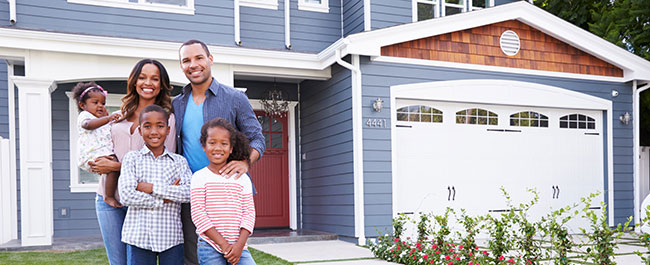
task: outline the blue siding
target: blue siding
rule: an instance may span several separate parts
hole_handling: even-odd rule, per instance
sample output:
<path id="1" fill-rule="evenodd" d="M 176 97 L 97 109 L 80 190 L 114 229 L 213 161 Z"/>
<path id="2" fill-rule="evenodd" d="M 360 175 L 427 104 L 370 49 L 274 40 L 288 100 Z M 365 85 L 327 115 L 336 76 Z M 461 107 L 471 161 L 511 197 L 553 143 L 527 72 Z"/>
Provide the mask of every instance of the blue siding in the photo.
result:
<path id="1" fill-rule="evenodd" d="M 325 81 L 306 81 L 301 83 L 300 114 L 300 126 L 301 131 L 300 150 L 307 158 L 301 160 L 302 228 L 329 232 L 349 237 L 354 237 L 354 204 L 352 138 L 352 124 L 351 79 L 349 71 L 334 64 L 332 68 L 332 79 Z"/>
<path id="2" fill-rule="evenodd" d="M 383 99 L 385 108 L 380 112 L 374 112 L 369 104 L 363 104 L 363 119 L 374 118 L 390 120 L 391 107 L 389 103 L 390 96 L 389 87 L 395 85 L 437 81 L 472 79 L 499 79 L 538 83 L 567 89 L 613 101 L 613 120 L 607 122 L 607 126 L 613 126 L 614 205 L 615 209 L 614 216 L 616 224 L 625 222 L 627 217 L 633 215 L 633 151 L 632 126 L 622 124 L 618 119 L 618 114 L 628 112 L 632 113 L 632 85 L 628 83 L 618 83 L 522 75 L 447 68 L 375 62 L 371 62 L 365 57 L 362 61 L 363 102 L 371 102 L 378 97 Z M 376 236 L 374 226 L 383 229 L 390 229 L 392 214 L 392 197 L 390 129 L 364 128 L 364 166 L 366 222 L 365 227 L 367 236 Z M 611 98 L 611 89 L 619 90 L 620 95 L 615 98 Z"/>
<path id="3" fill-rule="evenodd" d="M 343 12 L 344 36 L 364 31 L 364 5 L 363 0 L 350 0 L 344 1 Z"/>
<path id="4" fill-rule="evenodd" d="M 17 25 L 11 26 L 8 21 L 8 4 L 5 0 L 0 5 L 0 26 L 9 26 L 18 28 L 70 33 L 182 42 L 191 39 L 200 39 L 209 44 L 224 46 L 234 46 L 234 1 L 195 0 L 195 15 L 189 15 L 79 4 L 72 4 L 64 0 L 34 0 L 32 1 L 17 1 Z M 319 52 L 341 37 L 341 10 L 340 1 L 330 1 L 330 9 L 328 13 L 315 12 L 298 10 L 298 0 L 292 0 L 291 5 L 291 40 L 294 51 Z M 278 0 L 278 10 L 273 10 L 241 6 L 240 8 L 241 38 L 244 47 L 284 50 L 284 0 Z"/>
<path id="5" fill-rule="evenodd" d="M 412 0 L 376 0 L 371 2 L 371 26 L 373 30 L 383 28 L 404 24 L 412 22 Z"/>

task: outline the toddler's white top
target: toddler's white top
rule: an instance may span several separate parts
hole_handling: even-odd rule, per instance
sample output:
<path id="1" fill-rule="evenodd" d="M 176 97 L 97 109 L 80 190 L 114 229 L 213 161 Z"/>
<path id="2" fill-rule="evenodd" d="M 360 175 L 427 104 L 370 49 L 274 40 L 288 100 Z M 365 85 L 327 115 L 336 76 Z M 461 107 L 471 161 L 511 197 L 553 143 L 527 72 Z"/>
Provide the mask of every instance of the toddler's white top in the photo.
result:
<path id="1" fill-rule="evenodd" d="M 90 161 L 102 156 L 113 155 L 113 144 L 110 131 L 110 124 L 106 124 L 93 130 L 88 130 L 83 128 L 82 125 L 86 120 L 98 118 L 87 111 L 83 111 L 79 113 L 77 120 L 78 134 L 78 163 L 80 168 L 84 170 L 89 171 L 88 161 Z"/>

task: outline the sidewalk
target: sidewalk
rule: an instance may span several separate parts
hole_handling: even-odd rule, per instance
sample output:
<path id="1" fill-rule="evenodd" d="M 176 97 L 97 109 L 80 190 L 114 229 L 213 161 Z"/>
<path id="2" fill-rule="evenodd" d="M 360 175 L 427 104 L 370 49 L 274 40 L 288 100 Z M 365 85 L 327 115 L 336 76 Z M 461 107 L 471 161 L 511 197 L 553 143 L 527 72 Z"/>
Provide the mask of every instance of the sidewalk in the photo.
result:
<path id="1" fill-rule="evenodd" d="M 374 258 L 370 250 L 366 248 L 358 246 L 354 244 L 338 240 L 328 240 L 326 241 L 296 242 L 292 243 L 256 244 L 249 244 L 249 246 L 256 249 L 278 257 L 293 263 L 300 264 L 308 263 L 311 265 L 350 265 L 354 264 L 365 265 L 379 265 L 396 264 Z"/>

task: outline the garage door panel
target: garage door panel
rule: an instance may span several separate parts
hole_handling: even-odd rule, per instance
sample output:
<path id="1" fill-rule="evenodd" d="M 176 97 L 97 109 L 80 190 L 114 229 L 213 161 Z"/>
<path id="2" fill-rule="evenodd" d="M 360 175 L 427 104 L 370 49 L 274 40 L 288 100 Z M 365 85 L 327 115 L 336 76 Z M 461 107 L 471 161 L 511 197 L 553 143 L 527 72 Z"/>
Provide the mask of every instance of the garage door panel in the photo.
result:
<path id="1" fill-rule="evenodd" d="M 400 121 L 395 124 L 408 127 L 396 128 L 397 163 L 396 174 L 396 211 L 417 211 L 428 210 L 442 212 L 446 206 L 452 206 L 457 210 L 464 208 L 471 214 L 484 214 L 490 211 L 507 209 L 507 204 L 499 187 L 503 186 L 509 194 L 514 205 L 532 200 L 532 194 L 526 190 L 533 187 L 540 195 L 540 202 L 533 210 L 532 216 L 540 217 L 549 212 L 549 208 L 558 208 L 574 202 L 595 191 L 602 191 L 604 179 L 602 111 L 560 109 L 467 103 L 408 100 L 397 100 L 397 108 L 412 105 L 429 106 L 441 111 L 442 123 Z M 481 109 L 498 114 L 498 125 L 458 124 L 456 120 L 457 112 L 469 109 Z M 592 119 L 592 129 L 586 129 L 587 123 L 583 123 L 584 129 L 560 128 L 560 119 L 565 116 L 569 125 L 568 115 L 579 114 Z M 456 189 L 455 200 L 448 200 L 448 186 Z M 574 117 L 574 127 L 579 127 L 578 115 Z M 596 202 L 602 201 L 602 194 Z"/>

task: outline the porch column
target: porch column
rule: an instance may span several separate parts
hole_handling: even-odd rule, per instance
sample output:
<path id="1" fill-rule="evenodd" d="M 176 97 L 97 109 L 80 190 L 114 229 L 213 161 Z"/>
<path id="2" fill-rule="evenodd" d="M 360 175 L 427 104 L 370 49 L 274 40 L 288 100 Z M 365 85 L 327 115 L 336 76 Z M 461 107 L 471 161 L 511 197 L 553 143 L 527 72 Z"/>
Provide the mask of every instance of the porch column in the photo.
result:
<path id="1" fill-rule="evenodd" d="M 19 77 L 10 77 L 18 88 L 20 168 L 21 220 L 21 241 L 23 246 L 52 245 L 53 227 L 53 203 L 52 162 L 51 99 L 50 93 L 55 89 L 56 85 L 53 80 L 43 80 Z"/>

